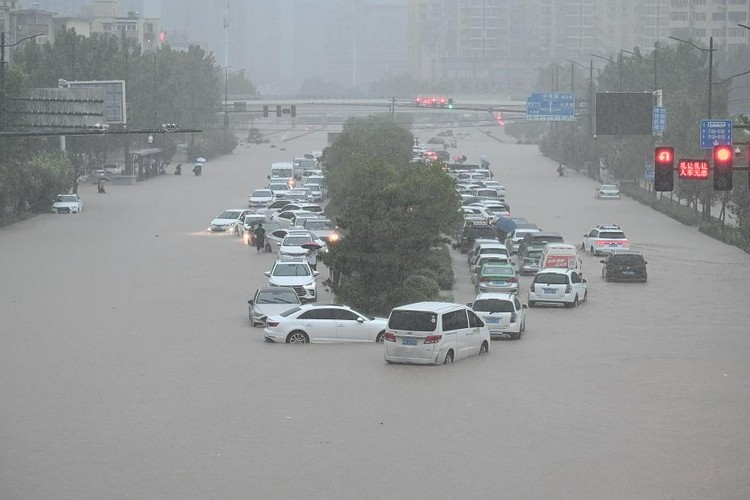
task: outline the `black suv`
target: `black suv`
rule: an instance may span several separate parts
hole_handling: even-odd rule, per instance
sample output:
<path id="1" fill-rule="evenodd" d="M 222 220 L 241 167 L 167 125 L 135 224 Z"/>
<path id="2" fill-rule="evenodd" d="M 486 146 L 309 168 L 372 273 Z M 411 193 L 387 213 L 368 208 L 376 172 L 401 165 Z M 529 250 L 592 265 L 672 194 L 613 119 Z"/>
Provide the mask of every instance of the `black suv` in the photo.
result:
<path id="1" fill-rule="evenodd" d="M 647 263 L 640 251 L 632 250 L 615 250 L 608 254 L 606 258 L 600 261 L 603 265 L 602 270 L 602 278 L 606 281 L 622 281 L 647 282 Z"/>
<path id="2" fill-rule="evenodd" d="M 476 238 L 488 238 L 497 239 L 498 236 L 496 227 L 483 220 L 481 221 L 476 221 L 466 220 L 462 231 L 456 236 L 457 242 L 453 247 L 460 250 L 461 253 L 467 253 L 472 247 Z"/>

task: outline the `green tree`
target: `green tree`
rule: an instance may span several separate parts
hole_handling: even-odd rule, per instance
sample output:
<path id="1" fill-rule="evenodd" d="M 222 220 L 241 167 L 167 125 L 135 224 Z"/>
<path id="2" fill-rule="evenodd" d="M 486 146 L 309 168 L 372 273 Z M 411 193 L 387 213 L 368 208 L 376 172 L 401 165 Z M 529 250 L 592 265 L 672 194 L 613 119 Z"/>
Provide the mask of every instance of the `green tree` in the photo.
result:
<path id="1" fill-rule="evenodd" d="M 344 236 L 339 244 L 333 245 L 323 260 L 331 267 L 333 277 L 328 284 L 338 299 L 350 305 L 374 312 L 385 314 L 395 305 L 410 301 L 436 297 L 439 286 L 435 279 L 419 274 L 420 270 L 431 267 L 431 249 L 441 242 L 441 236 L 458 223 L 460 202 L 449 177 L 442 172 L 439 164 L 427 165 L 409 163 L 413 138 L 408 131 L 383 119 L 371 117 L 358 120 L 350 120 L 335 143 L 324 152 L 323 161 L 331 194 L 331 204 L 336 210 L 337 220 Z"/>

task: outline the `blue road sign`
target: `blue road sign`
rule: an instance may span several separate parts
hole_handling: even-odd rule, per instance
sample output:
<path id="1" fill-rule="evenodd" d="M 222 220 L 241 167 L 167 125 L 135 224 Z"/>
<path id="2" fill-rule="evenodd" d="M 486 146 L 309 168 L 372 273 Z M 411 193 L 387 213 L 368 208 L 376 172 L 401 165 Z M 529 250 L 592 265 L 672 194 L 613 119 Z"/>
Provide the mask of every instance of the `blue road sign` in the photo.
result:
<path id="1" fill-rule="evenodd" d="M 714 146 L 721 145 L 732 145 L 732 120 L 720 120 L 702 119 L 700 133 L 700 149 L 713 149 Z"/>
<path id="2" fill-rule="evenodd" d="M 665 132 L 667 124 L 667 109 L 664 107 L 654 106 L 652 113 L 652 132 Z"/>
<path id="3" fill-rule="evenodd" d="M 575 121 L 575 95 L 571 93 L 532 93 L 527 99 L 527 111 L 526 116 L 527 120 L 538 121 Z"/>

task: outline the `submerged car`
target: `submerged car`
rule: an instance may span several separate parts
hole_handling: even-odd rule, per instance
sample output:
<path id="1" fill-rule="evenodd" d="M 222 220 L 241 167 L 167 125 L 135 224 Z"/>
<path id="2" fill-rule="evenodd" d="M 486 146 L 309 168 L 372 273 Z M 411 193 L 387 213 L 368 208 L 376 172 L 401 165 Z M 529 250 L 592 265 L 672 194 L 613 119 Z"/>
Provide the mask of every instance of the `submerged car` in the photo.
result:
<path id="1" fill-rule="evenodd" d="M 253 211 L 248 209 L 231 209 L 223 211 L 210 222 L 208 229 L 211 232 L 225 232 L 230 231 L 239 234 L 239 228 L 243 223 L 245 215 L 253 213 Z"/>
<path id="2" fill-rule="evenodd" d="M 647 263 L 640 251 L 634 250 L 613 250 L 607 255 L 606 259 L 601 260 L 602 265 L 602 278 L 607 282 L 612 281 L 647 282 Z"/>
<path id="3" fill-rule="evenodd" d="M 587 280 L 581 277 L 579 271 L 568 269 L 548 268 L 537 273 L 529 288 L 528 299 L 529 307 L 544 304 L 561 304 L 567 307 L 575 307 L 587 300 Z"/>
<path id="4" fill-rule="evenodd" d="M 293 289 L 288 287 L 263 287 L 257 289 L 252 299 L 248 300 L 249 318 L 253 327 L 258 326 L 265 326 L 267 317 L 277 315 L 283 312 L 298 306 L 301 304 L 299 297 Z"/>
<path id="5" fill-rule="evenodd" d="M 369 316 L 342 305 L 327 305 L 305 304 L 267 318 L 264 334 L 267 341 L 279 343 L 300 343 L 369 342 L 382 342 L 384 337 L 387 319 Z"/>
<path id="6" fill-rule="evenodd" d="M 596 199 L 600 199 L 604 200 L 609 199 L 619 199 L 621 198 L 619 186 L 612 184 L 603 184 L 598 188 L 596 188 Z"/>
<path id="7" fill-rule="evenodd" d="M 268 280 L 268 286 L 282 286 L 291 287 L 295 291 L 302 301 L 313 301 L 317 300 L 317 281 L 318 271 L 313 271 L 307 262 L 303 261 L 276 261 L 273 265 L 271 270 L 264 273 Z"/>
<path id="8" fill-rule="evenodd" d="M 480 293 L 469 306 L 483 319 L 489 330 L 491 338 L 502 338 L 519 339 L 525 330 L 526 326 L 526 316 L 527 304 L 521 304 L 516 293 Z"/>
<path id="9" fill-rule="evenodd" d="M 61 214 L 68 214 L 73 213 L 78 214 L 83 211 L 83 201 L 78 194 L 58 194 L 52 205 L 51 212 Z"/>
<path id="10" fill-rule="evenodd" d="M 475 282 L 475 293 L 488 292 L 496 292 L 517 293 L 519 285 L 517 276 L 513 267 L 509 262 L 505 264 L 495 262 L 491 262 L 483 265 L 479 270 Z"/>

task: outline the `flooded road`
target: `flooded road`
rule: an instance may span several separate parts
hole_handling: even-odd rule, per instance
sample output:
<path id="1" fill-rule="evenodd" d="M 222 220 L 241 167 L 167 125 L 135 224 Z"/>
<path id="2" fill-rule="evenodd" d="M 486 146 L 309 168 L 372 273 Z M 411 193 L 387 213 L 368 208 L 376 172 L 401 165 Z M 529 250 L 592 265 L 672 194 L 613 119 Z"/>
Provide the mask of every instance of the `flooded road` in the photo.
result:
<path id="1" fill-rule="evenodd" d="M 201 177 L 167 175 L 131 186 L 110 186 L 99 196 L 91 184 L 81 188 L 86 210 L 81 215 L 44 215 L 0 230 L 0 499 L 374 499 L 378 498 L 651 499 L 750 499 L 750 339 L 747 315 L 750 286 L 750 257 L 630 200 L 594 200 L 595 182 L 574 173 L 561 179 L 535 146 L 496 141 L 474 131 L 457 149 L 475 163 L 481 154 L 489 156 L 496 178 L 505 183 L 512 211 L 576 244 L 595 224 L 618 223 L 648 261 L 648 284 L 604 283 L 600 278 L 600 259 L 584 255 L 584 275 L 589 281 L 589 301 L 577 309 L 536 308 L 529 311 L 527 330 L 520 341 L 493 341 L 489 355 L 439 367 L 386 366 L 380 345 L 280 345 L 264 343 L 261 330 L 249 327 L 246 302 L 272 264 L 273 255 L 257 254 L 231 235 L 207 234 L 209 220 L 226 208 L 245 208 L 248 192 L 263 185 L 272 163 L 325 147 L 325 134 L 275 136 L 275 146 L 240 146 L 233 155 L 208 162 Z M 457 303 L 473 299 L 464 255 L 455 254 Z M 523 279 L 520 297 L 525 302 L 529 279 Z"/>

